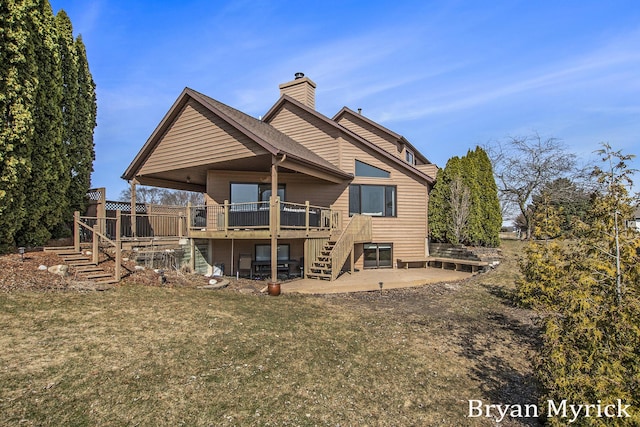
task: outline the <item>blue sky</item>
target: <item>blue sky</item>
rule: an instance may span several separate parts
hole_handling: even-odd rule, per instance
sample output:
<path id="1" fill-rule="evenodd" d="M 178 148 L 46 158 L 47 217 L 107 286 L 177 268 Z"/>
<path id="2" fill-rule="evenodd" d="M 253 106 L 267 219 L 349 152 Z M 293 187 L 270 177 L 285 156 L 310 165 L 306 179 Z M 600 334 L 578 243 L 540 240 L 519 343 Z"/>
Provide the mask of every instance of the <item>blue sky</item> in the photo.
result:
<path id="1" fill-rule="evenodd" d="M 114 200 L 127 185 L 120 176 L 186 85 L 258 118 L 279 98 L 278 85 L 291 80 L 299 70 L 316 82 L 316 109 L 331 118 L 342 107 L 363 108 L 363 114 L 404 136 L 434 163 L 443 166 L 450 157 L 464 155 L 470 147 L 533 133 L 560 139 L 584 161 L 605 141 L 626 153 L 640 155 L 640 1 L 428 1 L 308 1 L 304 2 L 183 0 L 179 1 L 81 0 L 51 0 L 54 13 L 64 8 L 87 47 L 90 67 L 98 88 L 98 126 L 95 132 L 96 154 L 92 186 L 107 187 L 107 197 Z M 632 166 L 640 168 L 638 158 Z"/>

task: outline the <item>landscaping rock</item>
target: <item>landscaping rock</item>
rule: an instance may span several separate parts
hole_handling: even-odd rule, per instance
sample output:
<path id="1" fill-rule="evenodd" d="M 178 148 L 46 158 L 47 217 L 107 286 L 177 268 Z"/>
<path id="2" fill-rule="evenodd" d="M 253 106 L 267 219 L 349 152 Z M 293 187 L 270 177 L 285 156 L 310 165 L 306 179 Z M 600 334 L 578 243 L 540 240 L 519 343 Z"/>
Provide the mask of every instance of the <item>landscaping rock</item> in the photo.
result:
<path id="1" fill-rule="evenodd" d="M 68 274 L 68 266 L 64 265 L 55 265 L 50 267 L 49 266 L 48 270 L 50 273 L 58 275 L 64 277 Z"/>

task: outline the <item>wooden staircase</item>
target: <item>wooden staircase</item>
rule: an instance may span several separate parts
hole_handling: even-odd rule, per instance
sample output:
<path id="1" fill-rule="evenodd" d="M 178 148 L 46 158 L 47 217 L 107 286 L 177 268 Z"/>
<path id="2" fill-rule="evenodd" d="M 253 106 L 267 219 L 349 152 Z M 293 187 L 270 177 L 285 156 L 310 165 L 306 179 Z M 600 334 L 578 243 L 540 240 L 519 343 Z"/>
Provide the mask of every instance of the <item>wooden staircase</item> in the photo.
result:
<path id="1" fill-rule="evenodd" d="M 351 272 L 355 271 L 353 259 L 354 244 L 370 242 L 372 235 L 372 224 L 370 216 L 360 215 L 353 215 L 347 226 L 337 238 L 331 238 L 324 242 L 322 247 L 315 254 L 309 270 L 305 277 L 331 281 L 336 280 L 341 271 L 343 266 L 350 256 L 352 257 L 351 268 Z"/>
<path id="2" fill-rule="evenodd" d="M 324 245 L 310 267 L 310 271 L 307 275 L 308 278 L 327 280 L 332 280 L 332 252 L 337 242 L 333 240 L 328 240 Z"/>
<path id="3" fill-rule="evenodd" d="M 70 272 L 76 280 L 87 281 L 93 282 L 97 285 L 110 285 L 118 282 L 114 275 L 104 270 L 100 262 L 96 264 L 91 256 L 75 251 L 74 246 L 68 247 L 55 247 L 45 248 L 45 251 L 49 251 L 54 253 L 60 257 L 69 267 Z"/>

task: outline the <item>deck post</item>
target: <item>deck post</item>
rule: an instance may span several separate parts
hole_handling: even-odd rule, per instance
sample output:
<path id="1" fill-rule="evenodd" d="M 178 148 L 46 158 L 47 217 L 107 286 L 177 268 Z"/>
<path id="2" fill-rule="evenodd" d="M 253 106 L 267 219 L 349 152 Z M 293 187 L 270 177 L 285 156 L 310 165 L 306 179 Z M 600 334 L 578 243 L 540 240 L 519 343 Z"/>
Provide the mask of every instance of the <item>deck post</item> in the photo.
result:
<path id="1" fill-rule="evenodd" d="M 132 237 L 135 239 L 137 236 L 137 229 L 136 210 L 137 202 L 136 187 L 137 182 L 135 179 L 131 181 L 131 225 Z"/>
<path id="2" fill-rule="evenodd" d="M 277 235 L 279 223 L 277 225 L 278 213 L 276 210 L 279 206 L 277 202 L 278 186 L 278 163 L 277 156 L 272 156 L 271 175 L 271 182 L 270 213 L 271 211 L 270 220 L 271 250 L 271 283 L 277 283 L 277 246 L 278 240 Z"/>
<path id="3" fill-rule="evenodd" d="M 186 235 L 188 238 L 191 234 L 192 220 L 192 207 L 191 202 L 187 202 L 186 221 Z"/>
<path id="4" fill-rule="evenodd" d="M 309 221 L 310 208 L 310 204 L 308 200 L 306 201 L 305 202 L 305 219 L 306 233 L 307 237 L 309 234 L 309 230 L 310 226 Z"/>
<path id="5" fill-rule="evenodd" d="M 224 225 L 223 223 L 225 235 L 228 233 L 229 223 L 229 210 L 230 212 L 229 206 L 229 202 L 228 200 L 224 200 L 224 208 L 223 206 L 224 212 Z"/>
<path id="6" fill-rule="evenodd" d="M 116 214 L 116 253 L 115 278 L 118 283 L 121 279 L 121 271 L 122 255 L 121 232 L 121 211 L 117 209 Z"/>
<path id="7" fill-rule="evenodd" d="M 190 239 L 190 259 L 189 261 L 190 265 L 190 269 L 192 273 L 195 272 L 195 265 L 196 267 L 195 258 L 195 241 L 192 237 L 192 239 Z"/>
<path id="8" fill-rule="evenodd" d="M 98 255 L 99 245 L 99 237 L 98 233 L 99 233 L 100 226 L 96 223 L 93 227 L 92 246 L 92 260 L 93 264 L 98 265 L 99 261 Z"/>
<path id="9" fill-rule="evenodd" d="M 74 215 L 74 251 L 76 252 L 80 252 L 80 212 L 75 210 Z"/>
<path id="10" fill-rule="evenodd" d="M 99 188 L 100 197 L 99 201 L 97 205 L 97 212 L 96 216 L 98 220 L 96 221 L 99 225 L 98 231 L 102 234 L 106 234 L 106 188 Z"/>

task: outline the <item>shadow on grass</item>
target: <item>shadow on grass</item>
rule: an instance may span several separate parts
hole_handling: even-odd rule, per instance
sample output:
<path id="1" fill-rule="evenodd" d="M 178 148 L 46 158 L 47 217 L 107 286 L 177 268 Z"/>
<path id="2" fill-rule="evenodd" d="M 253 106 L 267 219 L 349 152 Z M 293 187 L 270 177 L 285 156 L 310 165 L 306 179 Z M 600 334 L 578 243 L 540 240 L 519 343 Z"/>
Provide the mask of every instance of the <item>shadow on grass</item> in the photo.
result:
<path id="1" fill-rule="evenodd" d="M 516 307 L 513 292 L 500 286 L 484 284 L 478 284 L 497 299 L 498 308 L 488 307 L 482 319 L 477 324 L 461 333 L 457 337 L 460 347 L 460 355 L 471 361 L 473 366 L 469 374 L 480 383 L 483 396 L 478 397 L 485 404 L 538 405 L 539 387 L 535 378 L 533 366 L 522 366 L 522 351 L 533 355 L 540 347 L 541 342 L 538 328 L 532 320 L 531 312 Z M 542 419 L 534 418 L 510 418 L 506 416 L 502 425 L 519 425 L 536 426 L 543 425 Z M 497 410 L 491 413 L 497 415 Z M 514 357 L 517 353 L 520 357 Z"/>

